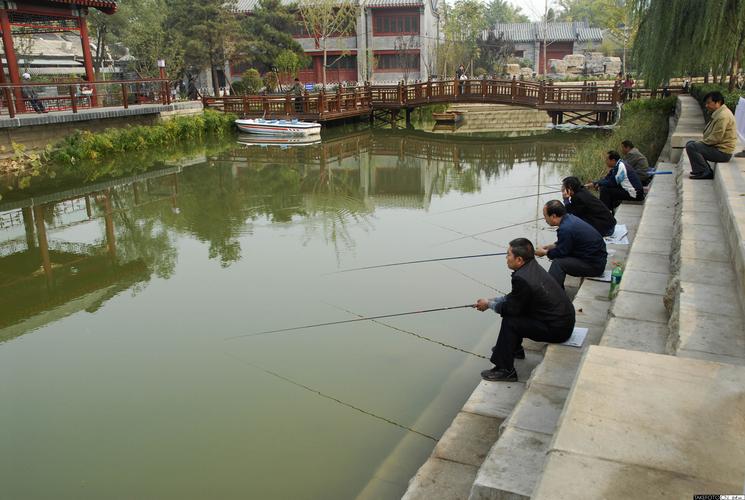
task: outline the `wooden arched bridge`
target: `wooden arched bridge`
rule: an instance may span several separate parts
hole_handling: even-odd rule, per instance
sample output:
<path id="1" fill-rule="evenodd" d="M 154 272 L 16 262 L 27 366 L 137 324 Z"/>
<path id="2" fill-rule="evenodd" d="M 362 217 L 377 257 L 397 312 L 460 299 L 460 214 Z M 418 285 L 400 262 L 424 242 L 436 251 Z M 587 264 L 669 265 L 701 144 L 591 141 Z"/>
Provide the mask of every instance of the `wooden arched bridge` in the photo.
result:
<path id="1" fill-rule="evenodd" d="M 475 103 L 515 105 L 544 110 L 550 115 L 554 124 L 577 122 L 603 124 L 612 122 L 622 97 L 622 90 L 618 85 L 574 84 L 558 84 L 517 80 L 476 79 L 472 80 L 453 80 L 429 81 L 405 85 L 371 85 L 328 92 L 304 93 L 300 95 L 256 95 L 213 97 L 203 97 L 204 108 L 212 108 L 234 113 L 245 118 L 264 117 L 268 119 L 291 118 L 321 122 L 325 122 L 369 115 L 382 111 L 389 112 L 394 121 L 402 110 L 408 119 L 411 111 L 418 107 L 433 104 Z"/>

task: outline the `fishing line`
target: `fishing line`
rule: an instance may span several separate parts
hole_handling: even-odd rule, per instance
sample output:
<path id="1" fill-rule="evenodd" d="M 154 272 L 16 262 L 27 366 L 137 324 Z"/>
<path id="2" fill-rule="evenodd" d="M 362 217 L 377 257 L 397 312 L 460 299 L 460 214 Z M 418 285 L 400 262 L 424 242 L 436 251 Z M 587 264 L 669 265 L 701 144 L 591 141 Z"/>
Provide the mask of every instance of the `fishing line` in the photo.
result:
<path id="1" fill-rule="evenodd" d="M 440 264 L 443 266 L 451 270 L 472 281 L 497 292 L 504 295 L 508 294 L 504 292 L 475 278 L 453 267 L 446 264 Z"/>
<path id="2" fill-rule="evenodd" d="M 528 224 L 540 221 L 545 219 L 542 217 L 540 218 L 533 219 L 526 221 L 520 222 L 500 227 L 476 233 L 466 235 L 462 237 L 448 240 L 433 246 L 438 246 L 469 238 L 473 238 L 480 235 L 484 234 L 514 227 Z"/>
<path id="3" fill-rule="evenodd" d="M 477 254 L 472 255 L 458 256 L 439 258 L 428 259 L 409 261 L 361 267 L 345 269 L 325 274 L 336 274 L 362 270 L 376 269 L 381 268 L 405 265 L 423 263 L 462 259 L 477 258 L 496 256 L 503 256 L 507 254 L 507 252 L 499 252 L 495 253 Z"/>
<path id="4" fill-rule="evenodd" d="M 469 235 L 461 231 L 451 228 L 437 224 L 432 223 L 427 221 L 429 224 L 439 228 L 445 230 L 458 234 L 462 236 L 469 236 Z M 507 248 L 507 246 L 477 237 L 473 237 L 475 240 L 486 243 L 490 245 L 495 246 L 501 248 Z"/>
<path id="5" fill-rule="evenodd" d="M 425 336 L 420 334 L 391 325 L 377 320 L 370 320 L 373 322 L 405 334 L 411 335 L 419 339 L 461 352 L 484 359 L 489 359 L 486 357 L 466 350 L 459 347 L 448 344 Z M 363 318 L 364 316 L 342 307 L 324 301 L 325 304 L 350 314 L 359 318 Z"/>
<path id="6" fill-rule="evenodd" d="M 329 322 L 306 325 L 280 329 L 264 331 L 253 333 L 223 338 L 226 340 L 232 340 L 240 338 L 260 336 L 270 334 L 280 333 L 297 330 L 314 328 L 324 326 L 329 326 L 364 321 L 369 321 L 379 319 L 427 313 L 467 308 L 473 308 L 473 304 L 435 308 L 431 309 L 407 312 L 366 317 L 355 319 Z"/>
<path id="7" fill-rule="evenodd" d="M 242 363 L 250 366 L 272 376 L 310 392 L 341 405 L 366 415 L 385 422 L 405 430 L 416 434 L 438 443 L 437 438 L 404 425 L 386 417 L 381 416 L 367 410 L 365 410 L 308 386 L 251 362 L 237 357 L 237 356 L 227 353 L 225 355 L 233 358 Z"/>
<path id="8" fill-rule="evenodd" d="M 562 191 L 558 190 L 559 191 L 552 191 L 540 193 L 509 198 L 465 206 L 443 211 L 430 214 L 431 216 L 449 213 L 462 210 L 505 202 L 541 196 L 544 195 L 560 193 Z"/>

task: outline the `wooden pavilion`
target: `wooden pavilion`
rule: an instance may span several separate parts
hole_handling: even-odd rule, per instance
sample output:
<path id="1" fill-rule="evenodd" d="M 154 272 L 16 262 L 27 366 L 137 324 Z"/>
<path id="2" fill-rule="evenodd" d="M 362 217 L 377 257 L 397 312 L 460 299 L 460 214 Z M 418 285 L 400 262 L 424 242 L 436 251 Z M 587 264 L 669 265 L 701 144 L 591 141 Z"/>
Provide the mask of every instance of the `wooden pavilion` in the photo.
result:
<path id="1" fill-rule="evenodd" d="M 18 85 L 22 83 L 13 37 L 19 35 L 49 33 L 79 33 L 83 52 L 86 80 L 94 83 L 95 77 L 86 18 L 90 7 L 112 15 L 117 10 L 117 2 L 113 0 L 23 0 L 9 1 L 0 1 L 0 29 L 7 68 L 3 67 L 0 59 L 0 83 L 7 83 L 6 70 L 10 83 Z M 21 87 L 14 88 L 17 102 L 22 104 Z M 96 97 L 94 93 L 91 100 L 94 106 Z"/>

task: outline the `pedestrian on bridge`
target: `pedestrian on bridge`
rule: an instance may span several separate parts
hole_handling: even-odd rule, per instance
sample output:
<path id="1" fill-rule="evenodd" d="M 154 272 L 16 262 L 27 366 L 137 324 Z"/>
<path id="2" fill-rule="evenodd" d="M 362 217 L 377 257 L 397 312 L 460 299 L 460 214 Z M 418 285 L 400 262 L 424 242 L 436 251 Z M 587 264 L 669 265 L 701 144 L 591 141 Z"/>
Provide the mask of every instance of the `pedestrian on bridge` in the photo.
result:
<path id="1" fill-rule="evenodd" d="M 544 218 L 547 224 L 553 227 L 557 227 L 557 241 L 552 244 L 536 248 L 535 255 L 539 257 L 547 256 L 552 262 L 548 271 L 563 290 L 566 275 L 578 277 L 595 277 L 603 274 L 607 261 L 607 254 L 605 242 L 599 232 L 589 224 L 580 218 L 568 213 L 564 204 L 558 200 L 551 200 L 544 205 L 543 212 Z"/>
<path id="2" fill-rule="evenodd" d="M 496 344 L 492 349 L 491 361 L 495 366 L 491 369 L 482 371 L 481 375 L 484 380 L 510 382 L 517 381 L 518 377 L 514 365 L 514 359 L 525 359 L 525 352 L 522 346 L 523 337 L 540 342 L 560 343 L 568 340 L 572 333 L 575 322 L 575 313 L 573 305 L 566 294 L 552 277 L 536 262 L 533 244 L 526 238 L 518 238 L 510 241 L 506 259 L 508 268 L 513 271 L 511 279 L 511 292 L 504 296 L 491 299 L 479 298 L 474 307 L 481 312 L 490 309 L 503 316 Z"/>

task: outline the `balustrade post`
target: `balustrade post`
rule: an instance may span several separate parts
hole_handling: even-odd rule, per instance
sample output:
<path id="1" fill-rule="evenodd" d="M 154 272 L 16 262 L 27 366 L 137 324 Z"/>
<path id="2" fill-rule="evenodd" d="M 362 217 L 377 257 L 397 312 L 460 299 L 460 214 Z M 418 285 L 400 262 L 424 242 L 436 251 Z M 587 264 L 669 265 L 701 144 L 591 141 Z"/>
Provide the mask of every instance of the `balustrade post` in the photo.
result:
<path id="1" fill-rule="evenodd" d="M 304 89 L 303 94 L 303 99 L 301 108 L 303 113 L 305 114 L 309 113 L 309 104 L 308 93 L 307 89 Z"/>
<path id="2" fill-rule="evenodd" d="M 123 83 L 121 84 L 122 100 L 124 109 L 128 109 L 128 93 L 127 84 Z"/>
<path id="3" fill-rule="evenodd" d="M 292 110 L 292 98 L 290 94 L 287 94 L 285 97 L 284 109 L 286 115 L 290 115 Z"/>
<path id="4" fill-rule="evenodd" d="M 69 95 L 70 93 L 72 111 L 75 115 L 77 112 L 77 106 L 75 92 L 75 86 L 73 85 L 69 85 Z"/>
<path id="5" fill-rule="evenodd" d="M 341 84 L 340 82 L 337 88 L 337 99 L 336 110 L 337 112 L 341 112 L 342 106 L 342 93 Z"/>
<path id="6" fill-rule="evenodd" d="M 243 109 L 243 117 L 247 117 L 249 112 L 249 99 L 247 95 L 243 95 L 242 99 Z"/>
<path id="7" fill-rule="evenodd" d="M 546 81 L 542 80 L 539 83 L 538 102 L 539 106 L 545 104 L 546 100 L 546 93 L 545 82 Z"/>
<path id="8" fill-rule="evenodd" d="M 324 89 L 321 89 L 319 93 L 318 102 L 318 109 L 319 117 L 322 116 L 325 110 L 325 93 Z"/>
<path id="9" fill-rule="evenodd" d="M 428 101 L 430 100 L 432 91 L 432 78 L 430 75 L 427 82 L 426 93 L 426 97 Z"/>
<path id="10" fill-rule="evenodd" d="M 8 109 L 9 115 L 11 119 L 15 117 L 16 112 L 15 111 L 15 106 L 13 102 L 13 95 L 8 87 L 5 87 L 3 90 L 6 103 Z"/>
<path id="11" fill-rule="evenodd" d="M 268 98 L 267 96 L 262 96 L 262 103 L 263 113 L 265 117 L 269 114 L 270 108 Z M 223 103 L 225 102 L 223 97 Z"/>
<path id="12" fill-rule="evenodd" d="M 513 77 L 511 83 L 511 97 L 512 101 L 515 101 L 517 94 L 517 82 L 516 75 L 513 75 Z"/>
<path id="13" fill-rule="evenodd" d="M 357 87 L 355 86 L 352 93 L 353 97 L 353 101 L 354 105 L 353 107 L 356 111 L 358 108 L 358 94 Z"/>
<path id="14" fill-rule="evenodd" d="M 455 96 L 456 100 L 459 98 L 460 94 L 460 86 L 458 78 L 457 77 L 453 79 L 454 85 L 453 95 Z"/>
<path id="15" fill-rule="evenodd" d="M 404 97 L 403 86 L 403 82 L 400 81 L 398 85 L 398 104 L 400 105 L 404 103 L 405 102 Z"/>

